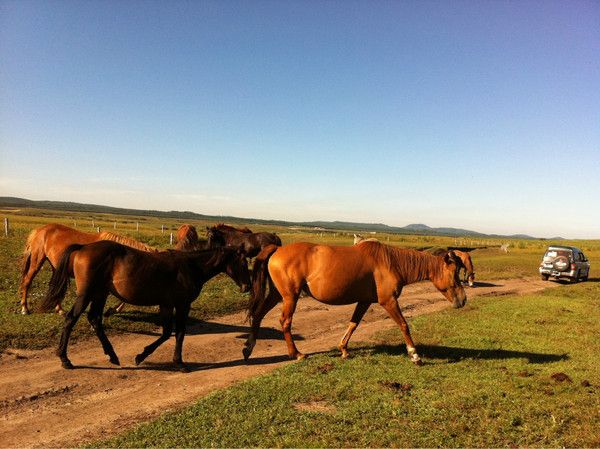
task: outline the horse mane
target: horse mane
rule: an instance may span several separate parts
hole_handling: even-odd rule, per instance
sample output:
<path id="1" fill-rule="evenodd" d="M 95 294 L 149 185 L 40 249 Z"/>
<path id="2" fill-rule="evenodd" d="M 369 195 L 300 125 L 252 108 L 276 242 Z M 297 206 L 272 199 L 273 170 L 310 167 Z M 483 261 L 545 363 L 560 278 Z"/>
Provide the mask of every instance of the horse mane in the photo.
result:
<path id="1" fill-rule="evenodd" d="M 131 238 L 105 231 L 100 233 L 100 240 L 108 240 L 112 241 L 137 249 L 148 252 L 159 252 L 159 250 L 153 247 L 146 245 L 143 243 Z"/>
<path id="2" fill-rule="evenodd" d="M 435 278 L 441 273 L 442 265 L 440 262 L 440 257 L 412 249 L 407 249 L 394 247 L 375 241 L 364 241 L 356 247 L 362 252 L 383 264 L 387 267 L 400 278 L 406 281 L 412 282 Z"/>
<path id="3" fill-rule="evenodd" d="M 232 231 L 244 233 L 252 233 L 252 232 L 249 228 L 245 227 L 241 228 L 237 228 L 223 223 L 218 223 L 218 224 L 212 227 L 212 229 L 213 229 L 225 232 L 230 232 Z"/>

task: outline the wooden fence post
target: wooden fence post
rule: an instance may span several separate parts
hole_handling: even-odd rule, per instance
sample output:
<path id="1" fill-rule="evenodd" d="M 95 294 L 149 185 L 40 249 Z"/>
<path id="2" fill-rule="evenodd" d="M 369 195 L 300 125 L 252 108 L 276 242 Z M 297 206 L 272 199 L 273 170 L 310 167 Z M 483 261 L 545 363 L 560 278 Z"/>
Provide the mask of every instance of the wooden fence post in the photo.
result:
<path id="1" fill-rule="evenodd" d="M 174 245 L 173 244 L 174 237 L 172 231 L 170 234 L 170 245 Z"/>
<path id="2" fill-rule="evenodd" d="M 8 237 L 9 233 L 9 220 L 6 216 L 6 218 L 4 218 L 4 222 L 5 236 Z"/>

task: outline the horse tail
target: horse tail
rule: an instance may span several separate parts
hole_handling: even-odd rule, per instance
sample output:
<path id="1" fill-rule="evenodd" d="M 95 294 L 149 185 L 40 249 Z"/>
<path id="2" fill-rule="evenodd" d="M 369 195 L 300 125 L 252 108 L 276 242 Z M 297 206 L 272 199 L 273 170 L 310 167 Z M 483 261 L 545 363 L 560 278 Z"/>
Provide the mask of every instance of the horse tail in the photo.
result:
<path id="1" fill-rule="evenodd" d="M 268 245 L 255 257 L 252 273 L 252 289 L 248 305 L 248 318 L 252 324 L 252 322 L 258 311 L 260 311 L 270 297 L 266 292 L 267 279 L 271 280 L 268 271 L 268 261 L 278 248 L 276 245 Z"/>
<path id="2" fill-rule="evenodd" d="M 45 297 L 39 305 L 37 310 L 41 312 L 46 312 L 54 308 L 56 305 L 61 303 L 66 293 L 70 279 L 70 258 L 72 253 L 80 249 L 85 245 L 77 244 L 73 244 L 66 248 L 62 255 L 60 260 L 50 280 L 48 290 Z"/>

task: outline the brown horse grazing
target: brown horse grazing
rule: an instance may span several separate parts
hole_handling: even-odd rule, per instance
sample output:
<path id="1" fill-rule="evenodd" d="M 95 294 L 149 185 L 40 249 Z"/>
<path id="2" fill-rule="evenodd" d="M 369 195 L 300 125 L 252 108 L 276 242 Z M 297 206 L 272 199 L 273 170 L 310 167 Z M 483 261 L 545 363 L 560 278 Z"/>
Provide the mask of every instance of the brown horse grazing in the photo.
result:
<path id="1" fill-rule="evenodd" d="M 163 334 L 136 356 L 135 362 L 137 366 L 171 336 L 175 310 L 176 343 L 173 361 L 180 370 L 187 371 L 181 355 L 186 323 L 191 304 L 198 296 L 205 282 L 219 273 L 226 273 L 239 285 L 243 293 L 250 288 L 250 275 L 245 257 L 235 249 L 223 248 L 189 252 L 171 251 L 152 253 L 140 251 L 111 241 L 101 241 L 85 245 L 71 245 L 65 251 L 51 279 L 48 292 L 39 309 L 48 310 L 64 298 L 72 271 L 77 287 L 77 298 L 72 308 L 65 316 L 65 323 L 57 353 L 65 369 L 74 368 L 67 356 L 67 347 L 71 332 L 79 317 L 90 304 L 88 318 L 112 364 L 119 365 L 119 360 L 103 329 L 102 314 L 108 294 L 111 293 L 126 303 L 141 306 L 160 306 Z"/>
<path id="2" fill-rule="evenodd" d="M 29 235 L 25 246 L 21 280 L 19 290 L 21 294 L 21 313 L 26 314 L 30 313 L 27 301 L 28 292 L 35 277 L 47 259 L 53 268 L 56 267 L 65 249 L 72 244 L 87 244 L 102 240 L 115 241 L 131 247 L 150 252 L 157 252 L 158 250 L 133 239 L 108 232 L 94 233 L 83 232 L 60 224 L 48 224 L 32 230 Z M 57 304 L 57 312 L 62 313 L 61 305 Z"/>
<path id="3" fill-rule="evenodd" d="M 402 314 L 397 301 L 404 286 L 428 278 L 442 294 L 457 308 L 464 306 L 466 295 L 458 277 L 459 258 L 450 251 L 444 256 L 435 256 L 414 250 L 396 248 L 376 242 L 365 242 L 352 246 L 331 246 L 306 243 L 296 243 L 280 247 L 270 246 L 264 249 L 255 260 L 253 272 L 253 290 L 248 312 L 251 323 L 251 332 L 246 342 L 243 354 L 246 360 L 251 355 L 262 319 L 279 301 L 284 300 L 280 321 L 291 358 L 299 359 L 305 357 L 296 348 L 291 335 L 292 319 L 298 298 L 302 291 L 322 302 L 333 305 L 357 303 L 351 322 L 339 345 L 343 357 L 348 357 L 347 346 L 353 332 L 372 303 L 378 302 L 390 315 L 400 327 L 406 342 L 408 353 L 416 364 L 422 363 L 417 353 L 406 322 Z M 269 293 L 265 294 L 267 281 L 269 285 Z"/>
<path id="4" fill-rule="evenodd" d="M 246 257 L 250 258 L 254 257 L 264 248 L 269 245 L 281 246 L 282 244 L 280 239 L 276 234 L 264 232 L 254 233 L 247 228 L 238 229 L 224 224 L 219 224 L 207 229 L 208 242 L 211 247 L 218 246 L 225 246 L 238 248 L 245 253 Z"/>
<path id="5" fill-rule="evenodd" d="M 451 248 L 448 248 L 448 250 L 438 249 L 432 252 L 433 255 L 442 255 L 451 250 L 461 259 L 463 266 L 458 272 L 462 272 L 463 267 L 464 269 L 464 274 L 463 281 L 468 283 L 469 287 L 475 287 L 475 277 L 474 266 L 469 252 Z"/>

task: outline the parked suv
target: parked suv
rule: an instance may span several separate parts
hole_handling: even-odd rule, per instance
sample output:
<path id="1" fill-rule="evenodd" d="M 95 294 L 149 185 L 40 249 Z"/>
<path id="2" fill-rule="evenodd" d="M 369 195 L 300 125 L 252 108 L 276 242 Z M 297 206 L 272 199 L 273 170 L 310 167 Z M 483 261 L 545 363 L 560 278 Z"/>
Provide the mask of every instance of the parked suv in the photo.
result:
<path id="1" fill-rule="evenodd" d="M 581 250 L 575 247 L 565 246 L 550 246 L 546 251 L 539 268 L 540 275 L 544 281 L 551 277 L 558 279 L 563 278 L 568 279 L 572 282 L 577 282 L 581 280 L 587 281 L 589 275 L 590 263 Z"/>

